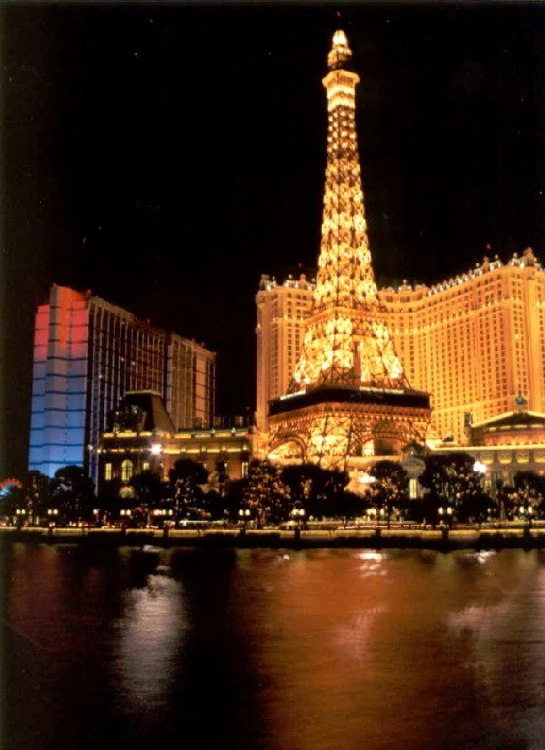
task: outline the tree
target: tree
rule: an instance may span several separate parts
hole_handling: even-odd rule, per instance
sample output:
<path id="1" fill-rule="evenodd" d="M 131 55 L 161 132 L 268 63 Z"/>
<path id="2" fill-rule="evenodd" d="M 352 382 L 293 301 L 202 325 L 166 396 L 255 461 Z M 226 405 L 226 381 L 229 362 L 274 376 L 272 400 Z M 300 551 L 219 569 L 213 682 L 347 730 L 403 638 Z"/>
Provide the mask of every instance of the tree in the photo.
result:
<path id="1" fill-rule="evenodd" d="M 461 520 L 469 521 L 473 521 L 480 524 L 488 518 L 496 508 L 496 503 L 488 494 L 483 492 L 479 487 L 473 491 L 464 493 L 460 501 L 458 509 L 458 514 Z"/>
<path id="2" fill-rule="evenodd" d="M 515 491 L 512 498 L 516 505 L 515 513 L 524 517 L 531 521 L 532 517 L 541 516 L 545 507 L 545 478 L 530 471 L 521 471 L 514 475 L 513 482 Z"/>
<path id="3" fill-rule="evenodd" d="M 372 486 L 371 492 L 377 507 L 385 512 L 387 520 L 387 527 L 390 528 L 391 515 L 394 509 L 400 514 L 408 509 L 408 475 L 405 469 L 398 462 L 386 460 L 382 460 L 377 462 L 370 470 L 370 475 L 375 477 L 376 480 Z"/>
<path id="4" fill-rule="evenodd" d="M 421 485 L 429 490 L 430 497 L 429 502 L 437 509 L 443 507 L 450 517 L 456 516 L 463 520 L 469 520 L 469 510 L 472 506 L 472 501 L 478 495 L 482 495 L 481 480 L 481 475 L 473 469 L 475 462 L 474 458 L 466 453 L 454 453 L 434 454 L 425 457 L 426 468 L 419 478 Z"/>
<path id="5" fill-rule="evenodd" d="M 344 497 L 349 480 L 349 476 L 346 471 L 328 470 L 322 470 L 326 473 L 321 474 L 319 483 L 317 488 L 316 503 L 312 509 L 318 517 L 342 518 L 346 517 L 346 512 L 344 502 Z"/>
<path id="6" fill-rule="evenodd" d="M 185 519 L 203 519 L 207 514 L 203 500 L 204 495 L 203 486 L 208 482 L 208 472 L 203 465 L 188 459 L 180 459 L 175 462 L 174 466 L 169 472 L 169 496 L 173 501 L 176 520 Z"/>
<path id="7" fill-rule="evenodd" d="M 362 515 L 368 503 L 365 497 L 349 491 L 344 490 L 336 494 L 334 502 L 334 510 L 332 515 L 342 521 L 345 529 L 349 522 Z"/>
<path id="8" fill-rule="evenodd" d="M 307 517 L 321 518 L 325 515 L 335 514 L 335 502 L 338 495 L 343 492 L 348 480 L 348 475 L 342 472 L 326 470 L 314 464 L 307 464 L 287 466 L 282 470 L 281 477 L 282 481 L 289 488 L 291 507 L 297 506 L 304 508 Z"/>
<path id="9" fill-rule="evenodd" d="M 211 519 L 217 521 L 224 519 L 225 503 L 225 496 L 213 488 L 205 494 L 203 498 L 203 505 L 204 509 Z"/>
<path id="10" fill-rule="evenodd" d="M 134 475 L 128 484 L 134 488 L 140 503 L 152 508 L 157 506 L 165 496 L 166 492 L 166 485 L 161 479 L 158 473 L 150 470 L 146 470 Z"/>
<path id="11" fill-rule="evenodd" d="M 133 516 L 136 522 L 140 522 L 147 523 L 149 519 L 149 514 L 155 509 L 159 508 L 167 493 L 166 483 L 162 481 L 159 474 L 151 470 L 146 470 L 132 476 L 129 482 L 129 486 L 133 488 L 136 494 L 136 503 L 133 503 Z"/>
<path id="12" fill-rule="evenodd" d="M 231 522 L 235 522 L 238 518 L 238 513 L 243 504 L 244 500 L 245 491 L 248 485 L 248 481 L 247 477 L 242 479 L 234 480 L 228 480 L 225 486 L 225 492 L 223 498 L 224 510 L 224 514 Z"/>
<path id="13" fill-rule="evenodd" d="M 517 492 L 514 486 L 504 483 L 503 480 L 498 480 L 497 486 L 496 499 L 498 507 L 500 520 L 507 519 L 512 520 L 514 514 L 517 508 L 517 502 L 518 497 Z"/>
<path id="14" fill-rule="evenodd" d="M 59 511 L 59 520 L 64 521 L 73 521 L 90 520 L 92 516 L 92 511 L 95 501 L 94 483 L 86 474 L 82 467 L 70 465 L 56 471 L 53 483 L 52 502 Z"/>
<path id="15" fill-rule="evenodd" d="M 48 514 L 48 510 L 52 510 L 52 501 L 53 489 L 51 479 L 46 475 L 38 471 L 29 471 L 26 476 L 23 485 L 23 490 L 25 498 L 27 510 L 30 518 L 37 522 L 41 519 L 47 518 Z"/>
<path id="16" fill-rule="evenodd" d="M 18 479 L 10 477 L 0 482 L 0 514 L 9 516 L 10 518 L 16 515 L 18 510 L 26 510 L 27 505 L 25 501 L 25 496 L 22 483 Z"/>
<path id="17" fill-rule="evenodd" d="M 243 493 L 243 504 L 246 510 L 250 510 L 250 517 L 255 518 L 259 526 L 270 524 L 278 524 L 288 519 L 291 507 L 290 502 L 290 492 L 288 487 L 282 480 L 282 470 L 270 462 L 255 459 L 250 464 L 249 468 L 248 481 Z"/>
<path id="18" fill-rule="evenodd" d="M 117 477 L 107 481 L 101 482 L 99 493 L 97 500 L 97 505 L 103 512 L 104 516 L 104 520 L 108 520 L 112 516 L 117 517 L 122 504 L 120 494 L 123 485 L 120 478 Z M 125 507 L 124 502 L 122 507 Z"/>

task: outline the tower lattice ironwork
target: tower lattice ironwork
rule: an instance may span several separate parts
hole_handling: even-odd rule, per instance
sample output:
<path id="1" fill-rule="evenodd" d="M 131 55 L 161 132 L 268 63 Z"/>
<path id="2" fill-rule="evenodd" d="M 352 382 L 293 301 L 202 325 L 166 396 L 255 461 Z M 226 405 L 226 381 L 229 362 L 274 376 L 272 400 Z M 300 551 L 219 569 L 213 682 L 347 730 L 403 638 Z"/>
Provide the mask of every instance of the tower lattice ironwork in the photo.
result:
<path id="1" fill-rule="evenodd" d="M 351 52 L 344 31 L 335 31 L 328 59 L 328 73 L 322 81 L 327 93 L 328 116 L 327 159 L 321 245 L 312 310 L 306 322 L 302 352 L 287 394 L 270 405 L 269 435 L 272 454 L 281 457 L 297 456 L 330 468 L 344 468 L 348 457 L 361 454 L 398 453 L 405 442 L 423 441 L 430 414 L 428 394 L 411 390 L 397 356 L 379 303 L 367 231 L 355 121 L 355 90 L 360 78 L 350 67 Z"/>

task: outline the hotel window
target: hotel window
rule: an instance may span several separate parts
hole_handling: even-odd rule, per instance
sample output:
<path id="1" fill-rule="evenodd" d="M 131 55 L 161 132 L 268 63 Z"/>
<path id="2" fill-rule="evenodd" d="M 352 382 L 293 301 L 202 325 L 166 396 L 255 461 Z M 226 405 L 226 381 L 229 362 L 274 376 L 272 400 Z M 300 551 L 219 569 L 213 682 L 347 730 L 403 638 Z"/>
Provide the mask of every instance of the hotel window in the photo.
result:
<path id="1" fill-rule="evenodd" d="M 242 461 L 241 464 L 241 478 L 243 479 L 247 478 L 248 474 L 248 461 Z"/>
<path id="2" fill-rule="evenodd" d="M 127 459 L 122 462 L 121 467 L 121 480 L 124 482 L 128 482 L 132 478 L 133 474 L 133 462 Z"/>
<path id="3" fill-rule="evenodd" d="M 110 463 L 106 463 L 104 467 L 104 481 L 108 481 L 112 479 L 112 464 Z"/>
<path id="4" fill-rule="evenodd" d="M 412 499 L 417 499 L 418 497 L 418 482 L 416 478 L 410 478 L 409 481 L 409 498 Z"/>

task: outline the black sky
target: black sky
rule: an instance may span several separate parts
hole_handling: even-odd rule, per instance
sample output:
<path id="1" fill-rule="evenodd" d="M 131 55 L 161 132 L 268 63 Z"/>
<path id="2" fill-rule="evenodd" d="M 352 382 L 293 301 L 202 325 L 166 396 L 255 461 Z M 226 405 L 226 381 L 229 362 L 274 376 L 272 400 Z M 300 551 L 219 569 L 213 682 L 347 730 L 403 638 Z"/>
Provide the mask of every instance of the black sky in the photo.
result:
<path id="1" fill-rule="evenodd" d="M 20 473 L 26 465 L 30 399 L 33 316 L 52 281 L 95 293 L 161 326 L 202 342 L 218 353 L 218 413 L 238 413 L 255 408 L 255 293 L 261 273 L 281 274 L 292 266 L 315 266 L 318 251 L 325 156 L 326 108 L 321 80 L 333 31 L 340 25 L 346 30 L 362 82 L 358 90 L 357 120 L 366 204 L 375 269 L 381 285 L 406 279 L 433 282 L 467 269 L 483 257 L 487 243 L 504 260 L 529 245 L 545 260 L 545 7 L 541 5 L 424 5 L 292 6 L 255 4 L 228 6 L 150 5 L 3 6 L 3 294 L 5 414 L 2 423 L 7 445 L 2 473 Z"/>

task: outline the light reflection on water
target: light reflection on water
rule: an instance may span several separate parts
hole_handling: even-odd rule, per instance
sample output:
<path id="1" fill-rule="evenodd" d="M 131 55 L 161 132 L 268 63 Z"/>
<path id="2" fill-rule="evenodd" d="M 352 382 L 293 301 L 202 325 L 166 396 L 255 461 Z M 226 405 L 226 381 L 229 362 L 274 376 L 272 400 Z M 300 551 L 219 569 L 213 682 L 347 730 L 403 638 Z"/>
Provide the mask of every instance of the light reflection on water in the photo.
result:
<path id="1" fill-rule="evenodd" d="M 158 566 L 153 573 L 149 574 L 144 587 L 125 590 L 122 597 L 122 615 L 112 626 L 119 632 L 114 636 L 112 666 L 114 674 L 118 676 L 124 706 L 131 714 L 155 710 L 168 701 L 170 684 L 175 670 L 174 662 L 181 647 L 187 627 L 182 584 L 164 575 L 167 566 Z"/>
<path id="2" fill-rule="evenodd" d="M 139 750 L 167 742 L 189 748 L 266 748 L 272 750 L 350 750 L 388 748 L 541 748 L 545 746 L 545 627 L 545 567 L 542 553 L 507 550 L 500 553 L 320 550 L 283 553 L 271 550 L 87 550 L 83 548 L 13 545 L 4 550 L 6 577 L 5 621 L 6 739 L 2 748 L 103 748 L 105 735 L 111 745 Z"/>

